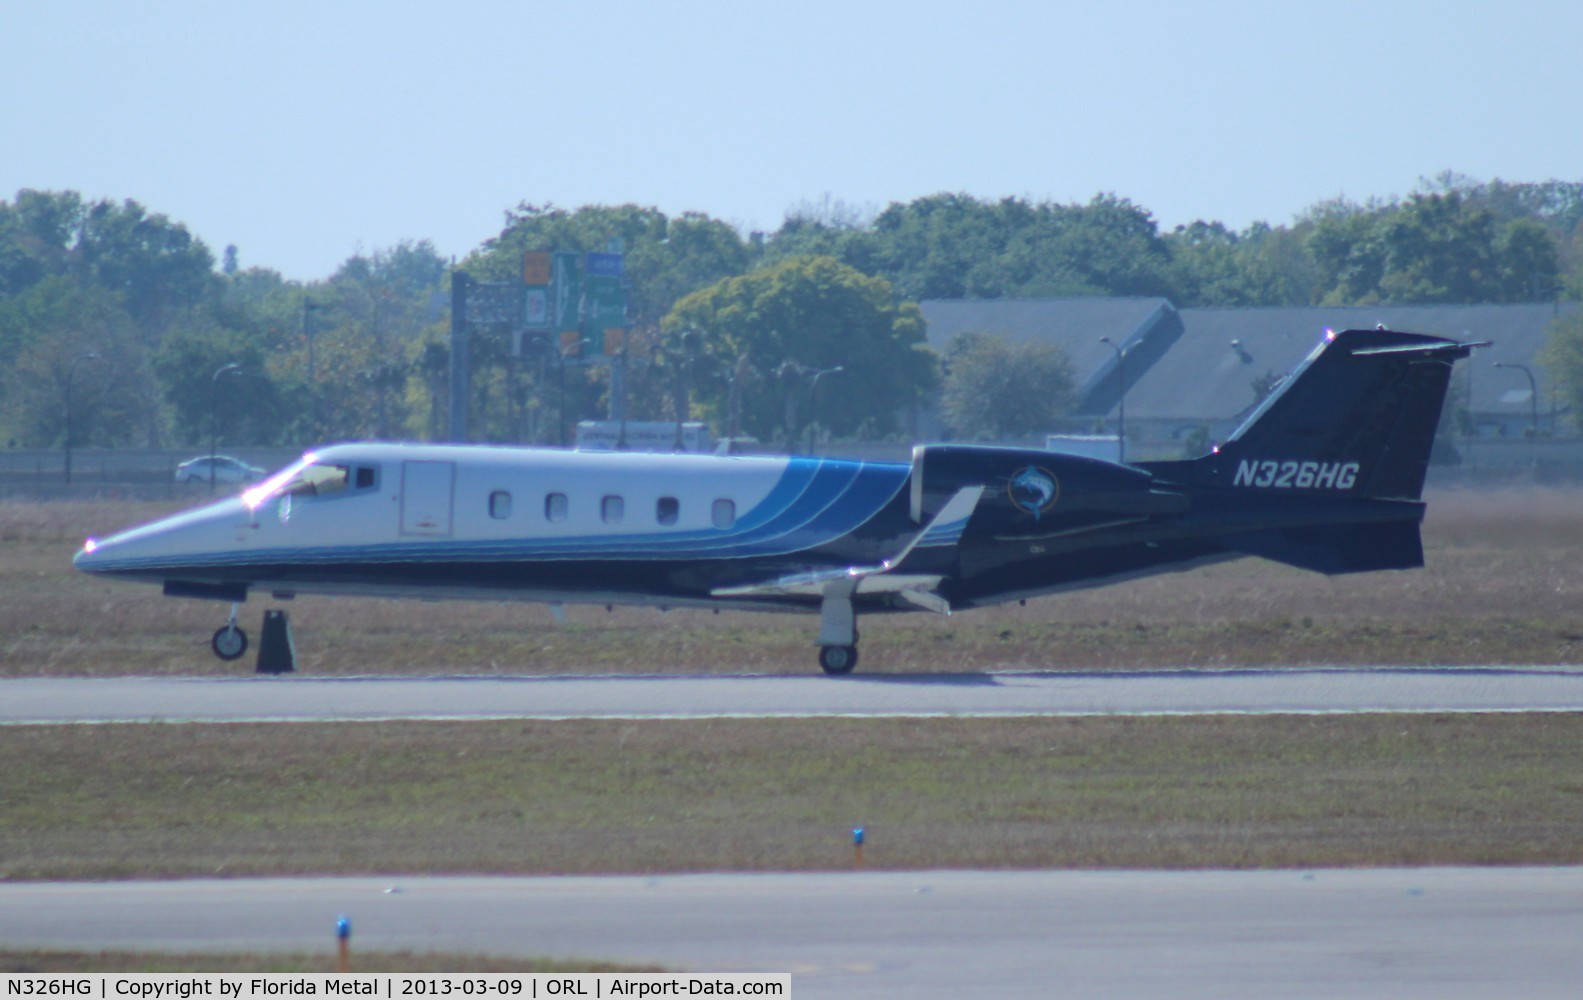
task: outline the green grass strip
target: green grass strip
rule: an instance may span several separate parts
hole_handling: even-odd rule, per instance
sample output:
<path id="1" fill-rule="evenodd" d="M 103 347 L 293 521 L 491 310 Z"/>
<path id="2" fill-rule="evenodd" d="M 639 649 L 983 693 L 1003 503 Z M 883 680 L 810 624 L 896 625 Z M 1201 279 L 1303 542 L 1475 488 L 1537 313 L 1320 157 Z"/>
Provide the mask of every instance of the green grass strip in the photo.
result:
<path id="1" fill-rule="evenodd" d="M 1583 715 L 1509 715 L 913 720 L 768 720 L 9 727 L 0 736 L 0 878 L 51 879 L 401 873 L 580 873 L 838 869 L 852 865 L 851 828 L 866 827 L 865 863 L 871 868 L 1274 867 L 1440 864 L 1577 864 L 1583 856 Z"/>

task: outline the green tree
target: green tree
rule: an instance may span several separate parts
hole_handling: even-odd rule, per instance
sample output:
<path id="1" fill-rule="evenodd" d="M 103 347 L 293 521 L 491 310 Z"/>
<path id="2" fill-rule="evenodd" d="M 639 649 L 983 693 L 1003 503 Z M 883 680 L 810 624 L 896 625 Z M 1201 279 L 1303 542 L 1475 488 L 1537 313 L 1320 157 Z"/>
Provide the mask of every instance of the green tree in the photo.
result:
<path id="1" fill-rule="evenodd" d="M 1321 271 L 1322 301 L 1329 304 L 1516 302 L 1548 297 L 1558 283 L 1560 263 L 1559 251 L 1551 234 L 1533 219 L 1515 219 L 1504 223 L 1474 200 L 1455 190 L 1445 193 L 1415 193 L 1403 204 L 1358 206 L 1341 200 L 1317 205 L 1302 222 L 1308 233 L 1307 243 Z"/>
<path id="2" fill-rule="evenodd" d="M 981 298 L 1010 296 L 1095 295 L 1166 295 L 1171 291 L 1166 271 L 1170 256 L 1149 213 L 1128 201 L 1109 194 L 1096 195 L 1087 205 L 1033 204 L 1014 197 L 991 203 L 960 194 L 939 194 L 888 207 L 873 222 L 875 273 L 892 280 L 901 295 L 911 298 Z"/>
<path id="3" fill-rule="evenodd" d="M 1001 295 L 1007 280 L 992 275 L 1004 262 L 1005 250 L 1016 224 L 1008 221 L 1023 215 L 1023 203 L 1008 198 L 997 205 L 985 203 L 965 194 L 937 194 L 905 204 L 892 204 L 875 219 L 874 230 L 878 245 L 879 274 L 886 276 L 904 297 L 915 299 L 953 299 Z"/>
<path id="4" fill-rule="evenodd" d="M 1575 425 L 1583 431 L 1583 312 L 1574 312 L 1554 320 L 1547 334 L 1546 342 L 1538 358 L 1562 394 Z"/>
<path id="5" fill-rule="evenodd" d="M 515 280 L 520 273 L 522 254 L 529 251 L 602 252 L 618 246 L 625 256 L 629 320 L 636 325 L 657 324 L 680 297 L 728 277 L 743 273 L 748 267 L 748 248 L 732 226 L 701 213 L 686 213 L 673 220 L 655 208 L 634 205 L 588 206 L 571 211 L 548 205 L 523 204 L 507 216 L 506 226 L 463 265 L 477 279 L 492 281 Z"/>
<path id="6" fill-rule="evenodd" d="M 236 330 L 213 325 L 199 316 L 173 329 L 152 361 L 170 411 L 175 439 L 190 446 L 208 445 L 212 438 L 223 444 L 280 443 L 295 431 L 287 403 L 271 371 L 265 347 Z"/>
<path id="7" fill-rule="evenodd" d="M 896 429 L 898 414 L 918 401 L 936 382 L 934 355 L 925 347 L 923 316 L 915 304 L 896 301 L 890 283 L 863 274 L 830 257 L 792 258 L 743 276 L 726 279 L 681 300 L 662 323 L 668 337 L 690 330 L 697 338 L 696 356 L 690 361 L 697 378 L 694 388 L 723 427 L 728 421 L 732 376 L 737 376 L 743 430 L 766 440 L 796 439 L 813 420 L 835 434 L 886 434 Z M 758 376 L 744 378 L 738 373 L 750 366 Z"/>
<path id="8" fill-rule="evenodd" d="M 1283 284 L 1268 257 L 1260 252 L 1262 244 L 1269 243 L 1269 226 L 1251 227 L 1247 234 L 1236 233 L 1219 222 L 1198 221 L 1186 226 L 1180 226 L 1164 237 L 1171 259 L 1169 271 L 1174 292 L 1173 301 L 1179 306 L 1246 306 L 1287 304 L 1283 301 L 1290 292 Z"/>
<path id="9" fill-rule="evenodd" d="M 791 257 L 806 256 L 829 256 L 867 274 L 878 274 L 882 269 L 880 258 L 881 241 L 874 229 L 874 214 L 873 210 L 857 208 L 827 195 L 818 202 L 805 202 L 788 212 L 781 226 L 766 240 L 763 233 L 754 234 L 754 250 L 760 252 L 759 265 L 774 264 Z"/>
<path id="10" fill-rule="evenodd" d="M 673 355 L 662 349 L 666 340 L 659 332 L 661 319 L 686 295 L 748 270 L 751 250 L 732 226 L 701 213 L 687 213 L 672 219 L 655 208 L 632 205 L 582 207 L 574 211 L 524 203 L 508 216 L 505 228 L 465 262 L 464 269 L 484 281 L 514 281 L 520 273 L 522 254 L 531 251 L 587 253 L 619 249 L 623 254 L 629 336 L 625 353 L 625 394 L 629 412 L 636 416 L 668 417 L 669 387 L 677 382 Z M 569 425 L 594 413 L 608 411 L 613 388 L 612 367 L 569 364 L 563 372 L 556 352 L 537 358 L 509 358 L 509 352 L 486 350 L 473 358 L 475 388 L 481 393 L 473 408 L 478 421 L 499 436 L 525 435 L 540 440 L 558 440 L 563 393 Z M 491 407 L 509 417 L 504 425 L 491 414 Z M 589 330 L 588 337 L 598 340 L 603 334 Z"/>
<path id="11" fill-rule="evenodd" d="M 1560 249 L 1543 224 L 1532 218 L 1519 218 L 1505 224 L 1498 237 L 1496 251 L 1499 269 L 1498 279 L 1503 300 L 1509 302 L 1540 302 L 1555 299 L 1561 285 Z"/>
<path id="12" fill-rule="evenodd" d="M 12 205 L 0 205 L 0 291 L 15 293 L 50 275 L 69 274 L 80 281 L 122 295 L 127 310 L 154 340 L 174 313 L 201 302 L 214 286 L 213 257 L 205 245 L 163 214 L 151 214 L 135 201 L 127 200 L 118 205 L 106 199 L 86 203 L 76 192 L 43 192 L 23 190 Z"/>
<path id="13" fill-rule="evenodd" d="M 148 361 L 168 330 L 196 315 L 211 315 L 217 308 L 221 279 L 213 273 L 213 255 L 181 225 L 132 201 L 85 201 L 78 193 L 22 190 L 11 203 L 0 203 L 0 364 L 11 366 L 13 374 L 4 380 L 4 402 L 10 425 L 27 441 L 61 436 L 53 427 L 60 409 L 48 384 L 63 380 L 62 367 L 89 349 L 102 360 L 94 365 L 78 365 L 73 376 L 75 440 L 156 443 L 163 437 L 163 420 Z M 96 395 L 93 371 L 109 380 Z"/>
<path id="14" fill-rule="evenodd" d="M 682 297 L 726 278 L 746 273 L 749 266 L 749 250 L 733 226 L 700 213 L 689 212 L 666 222 L 662 241 L 640 241 L 628 249 L 626 262 L 632 289 L 628 309 L 635 324 L 657 324 Z"/>
<path id="15" fill-rule="evenodd" d="M 1045 433 L 1053 429 L 1057 420 L 1069 410 L 1074 398 L 1073 370 L 1065 350 L 1056 344 L 1037 340 L 1013 342 L 999 335 L 970 331 L 956 334 L 947 345 L 944 360 L 945 374 L 941 397 L 941 412 L 957 438 L 996 441 Z"/>
<path id="16" fill-rule="evenodd" d="M 1064 221 L 1063 232 L 1051 248 L 1062 261 L 1061 268 L 1074 272 L 1106 294 L 1121 296 L 1171 296 L 1173 292 L 1166 271 L 1169 261 L 1169 253 L 1150 212 L 1127 199 L 1105 192 L 1095 196 L 1085 206 L 1067 206 L 1056 215 Z"/>
<path id="17" fill-rule="evenodd" d="M 13 202 L 0 202 L 0 294 L 13 295 L 26 290 L 47 276 L 64 274 L 67 268 L 68 255 L 84 212 L 82 197 L 74 192 L 43 192 L 24 189 L 17 194 Z"/>
<path id="18" fill-rule="evenodd" d="M 66 441 L 69 400 L 71 440 L 80 447 L 158 443 L 160 432 L 154 385 L 138 331 L 116 297 L 101 289 L 87 288 L 67 276 L 46 278 L 12 301 L 0 314 L 26 315 L 31 335 L 9 352 L 5 365 L 4 392 L 10 435 L 31 446 L 53 447 Z"/>
<path id="19" fill-rule="evenodd" d="M 1378 300 L 1377 290 L 1385 271 L 1385 250 L 1376 231 L 1379 220 L 1386 212 L 1385 207 L 1373 204 L 1359 205 L 1344 199 L 1333 199 L 1313 205 L 1299 221 L 1298 227 L 1305 235 L 1306 246 L 1319 271 L 1317 293 L 1318 305 L 1366 304 Z"/>
<path id="20" fill-rule="evenodd" d="M 1500 270 L 1496 257 L 1494 216 L 1469 205 L 1457 194 L 1412 196 L 1408 203 L 1381 221 L 1380 238 L 1385 250 L 1385 271 L 1378 285 L 1384 301 L 1404 303 L 1489 302 L 1503 299 Z"/>
<path id="21" fill-rule="evenodd" d="M 441 321 L 449 306 L 446 291 L 447 264 L 429 241 L 404 241 L 391 248 L 348 258 L 328 281 L 312 290 L 308 321 L 316 341 L 314 384 L 308 385 L 305 350 L 292 352 L 293 367 L 310 391 L 320 428 L 318 436 L 328 439 L 389 439 L 404 436 L 414 417 L 408 406 L 408 379 L 414 375 L 418 346 L 427 329 Z M 492 355 L 481 346 L 479 356 L 487 361 Z"/>

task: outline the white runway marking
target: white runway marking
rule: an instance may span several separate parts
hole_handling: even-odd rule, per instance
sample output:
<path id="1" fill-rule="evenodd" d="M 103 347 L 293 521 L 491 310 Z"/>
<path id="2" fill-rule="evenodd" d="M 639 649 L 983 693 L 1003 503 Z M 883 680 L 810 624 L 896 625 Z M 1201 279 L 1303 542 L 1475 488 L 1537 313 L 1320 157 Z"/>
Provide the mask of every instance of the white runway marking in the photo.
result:
<path id="1" fill-rule="evenodd" d="M 23 678 L 0 680 L 0 725 L 160 722 L 308 722 L 397 720 L 981 717 L 1180 714 L 1305 714 L 1399 712 L 1583 712 L 1583 667 L 1467 667 L 1194 670 L 1111 673 L 997 673 L 954 675 L 761 676 L 334 678 Z"/>

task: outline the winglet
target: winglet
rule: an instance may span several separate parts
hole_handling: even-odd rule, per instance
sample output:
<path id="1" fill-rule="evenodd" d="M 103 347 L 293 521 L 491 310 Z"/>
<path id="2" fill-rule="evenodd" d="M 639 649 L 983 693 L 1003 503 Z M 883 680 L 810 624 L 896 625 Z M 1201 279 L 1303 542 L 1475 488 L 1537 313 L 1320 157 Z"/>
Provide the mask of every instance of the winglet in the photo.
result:
<path id="1" fill-rule="evenodd" d="M 922 531 L 916 534 L 897 555 L 885 561 L 879 572 L 888 572 L 895 569 L 917 548 L 952 546 L 958 543 L 985 489 L 982 484 L 961 488 Z"/>

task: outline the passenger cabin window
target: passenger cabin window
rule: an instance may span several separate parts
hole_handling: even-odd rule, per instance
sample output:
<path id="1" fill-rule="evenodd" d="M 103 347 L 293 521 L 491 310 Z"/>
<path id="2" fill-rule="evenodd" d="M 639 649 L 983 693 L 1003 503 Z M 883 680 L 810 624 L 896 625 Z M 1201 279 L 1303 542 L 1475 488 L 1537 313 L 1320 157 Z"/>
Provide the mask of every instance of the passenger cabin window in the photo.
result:
<path id="1" fill-rule="evenodd" d="M 658 499 L 656 507 L 656 520 L 661 525 L 676 525 L 679 518 L 679 501 L 674 497 L 665 496 Z"/>
<path id="2" fill-rule="evenodd" d="M 610 524 L 618 524 L 622 522 L 624 514 L 624 499 L 618 495 L 606 495 L 601 501 L 601 517 L 604 522 Z"/>
<path id="3" fill-rule="evenodd" d="M 729 499 L 717 499 L 712 503 L 711 514 L 712 524 L 718 529 L 728 529 L 735 525 L 736 513 L 734 501 Z"/>
<path id="4" fill-rule="evenodd" d="M 566 521 L 568 514 L 568 499 L 564 493 L 549 493 L 545 499 L 545 519 L 552 522 Z"/>
<path id="5" fill-rule="evenodd" d="M 343 492 L 348 487 L 349 470 L 347 466 L 329 465 L 314 463 L 303 468 L 296 478 L 288 487 L 288 492 L 294 496 L 323 496 Z"/>
<path id="6" fill-rule="evenodd" d="M 357 467 L 355 471 L 355 487 L 359 490 L 374 488 L 377 484 L 376 469 L 372 467 Z"/>
<path id="7" fill-rule="evenodd" d="M 512 497 L 509 492 L 497 490 L 489 493 L 488 506 L 490 517 L 497 519 L 505 519 L 509 517 L 512 509 Z"/>

